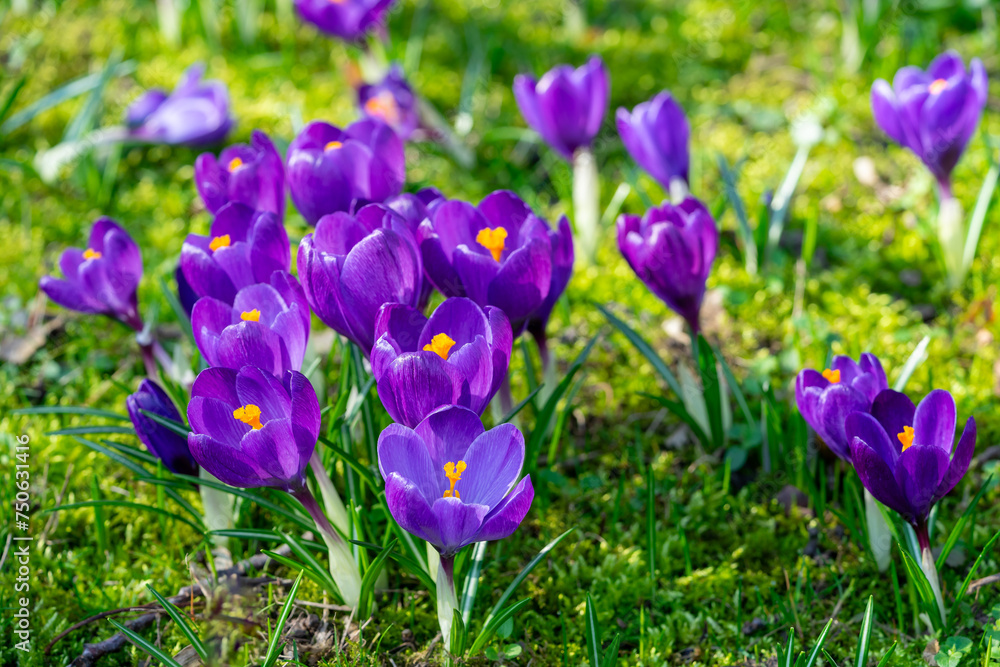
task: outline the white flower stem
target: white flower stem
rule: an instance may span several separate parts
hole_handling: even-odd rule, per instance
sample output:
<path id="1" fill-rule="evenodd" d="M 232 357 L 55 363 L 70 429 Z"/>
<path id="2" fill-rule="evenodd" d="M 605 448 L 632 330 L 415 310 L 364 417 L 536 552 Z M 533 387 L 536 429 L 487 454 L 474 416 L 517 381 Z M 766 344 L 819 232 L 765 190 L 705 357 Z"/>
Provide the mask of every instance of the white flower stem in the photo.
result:
<path id="1" fill-rule="evenodd" d="M 347 512 L 338 492 L 324 466 L 318 453 L 315 449 L 310 460 L 310 466 L 315 476 L 320 492 L 325 510 L 338 530 L 347 535 L 349 528 L 349 520 Z"/>
<path id="2" fill-rule="evenodd" d="M 868 532 L 869 544 L 878 568 L 880 572 L 884 572 L 889 568 L 891 554 L 892 536 L 884 516 L 875 499 L 867 489 L 864 490 L 865 509 Z"/>
<path id="3" fill-rule="evenodd" d="M 357 564 L 354 559 L 350 548 L 332 526 L 313 495 L 307 488 L 303 488 L 292 493 L 303 505 L 315 522 L 328 549 L 330 572 L 345 604 L 354 608 L 358 606 L 360 597 L 361 579 Z"/>
<path id="4" fill-rule="evenodd" d="M 457 598 L 454 583 L 454 556 L 440 558 L 440 565 L 437 569 L 437 607 L 439 623 L 442 634 L 442 642 L 445 647 L 450 647 L 452 626 L 453 624 L 454 610 L 458 608 Z"/>
<path id="5" fill-rule="evenodd" d="M 957 288 L 964 279 L 965 273 L 964 259 L 966 235 L 963 207 L 957 199 L 951 196 L 946 196 L 941 199 L 938 214 L 938 222 L 937 229 L 940 246 L 952 287 Z"/>
<path id="6" fill-rule="evenodd" d="M 440 554 L 433 545 L 429 543 L 426 543 L 427 557 L 427 569 L 430 577 L 435 578 L 438 576 L 440 561 Z"/>
<path id="7" fill-rule="evenodd" d="M 941 617 L 942 624 L 946 624 L 946 613 L 943 600 L 938 573 L 936 568 L 936 564 L 929 546 L 924 546 L 921 550 L 921 567 L 934 593 L 938 606 Z"/>
<path id="8" fill-rule="evenodd" d="M 592 264 L 595 262 L 600 233 L 600 184 L 596 161 L 593 154 L 588 147 L 577 149 L 573 157 L 573 206 L 577 240 L 584 259 Z"/>
<path id="9" fill-rule="evenodd" d="M 235 496 L 220 490 L 201 484 L 199 490 L 203 507 L 205 525 L 211 531 L 231 529 L 234 523 L 234 506 Z M 228 548 L 228 538 L 213 535 L 213 545 L 222 548 Z M 199 478 L 211 481 L 219 481 L 203 468 L 199 469 Z"/>

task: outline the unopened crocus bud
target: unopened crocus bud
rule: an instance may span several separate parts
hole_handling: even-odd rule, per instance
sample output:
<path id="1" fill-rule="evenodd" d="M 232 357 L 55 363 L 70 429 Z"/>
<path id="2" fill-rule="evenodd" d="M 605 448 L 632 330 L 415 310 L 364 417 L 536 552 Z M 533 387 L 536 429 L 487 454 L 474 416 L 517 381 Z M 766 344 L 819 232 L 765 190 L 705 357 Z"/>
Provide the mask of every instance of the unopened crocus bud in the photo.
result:
<path id="1" fill-rule="evenodd" d="M 129 415 L 138 436 L 149 451 L 162 461 L 165 467 L 175 473 L 196 476 L 198 472 L 198 466 L 191 454 L 186 437 L 157 421 L 142 411 L 150 412 L 183 425 L 182 417 L 172 401 L 163 389 L 153 381 L 146 379 L 141 382 L 138 390 L 126 398 L 126 403 Z"/>

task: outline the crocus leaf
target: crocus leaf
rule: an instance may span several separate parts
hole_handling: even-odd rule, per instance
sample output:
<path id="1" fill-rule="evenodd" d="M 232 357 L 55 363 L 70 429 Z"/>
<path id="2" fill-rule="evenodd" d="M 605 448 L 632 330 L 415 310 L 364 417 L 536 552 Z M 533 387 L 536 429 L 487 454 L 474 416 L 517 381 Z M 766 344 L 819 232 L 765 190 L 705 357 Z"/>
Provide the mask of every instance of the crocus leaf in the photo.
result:
<path id="1" fill-rule="evenodd" d="M 379 574 L 384 566 L 386 560 L 394 550 L 397 543 L 396 539 L 392 538 L 370 564 L 364 574 L 361 584 L 359 608 L 359 618 L 365 619 L 371 615 L 371 610 L 375 585 Z"/>
<path id="2" fill-rule="evenodd" d="M 529 404 L 542 388 L 541 385 L 531 391 L 527 397 L 521 401 L 515 406 L 501 419 L 500 424 L 510 422 L 517 414 L 521 412 L 523 408 Z"/>
<path id="3" fill-rule="evenodd" d="M 954 547 L 969 521 L 973 512 L 982 496 L 991 486 L 993 475 L 990 475 L 980 487 L 978 491 L 950 532 L 946 541 L 941 550 L 935 564 L 936 568 L 940 571 L 943 567 L 949 554 Z"/>
<path id="4" fill-rule="evenodd" d="M 301 539 L 293 535 L 286 533 L 279 533 L 289 547 L 293 555 L 298 557 L 304 569 L 314 572 L 323 579 L 325 588 L 338 599 L 341 599 L 339 589 L 326 567 L 318 561 Z"/>
<path id="5" fill-rule="evenodd" d="M 722 389 L 719 379 L 716 358 L 708 342 L 699 333 L 697 340 L 699 368 L 714 449 L 718 449 L 724 446 L 725 436 L 723 424 Z"/>
<path id="6" fill-rule="evenodd" d="M 467 632 L 463 618 L 459 609 L 453 609 L 453 621 L 450 640 L 449 644 L 450 648 L 450 652 L 452 656 L 460 657 L 464 655 L 467 638 Z"/>
<path id="7" fill-rule="evenodd" d="M 436 583 L 428 574 L 425 568 L 416 560 L 397 550 L 390 552 L 389 557 L 403 567 L 405 571 L 411 574 L 420 580 L 421 584 L 433 595 L 436 588 Z M 382 549 L 379 545 L 368 542 L 353 540 L 350 542 L 366 549 L 377 550 Z"/>
<path id="8" fill-rule="evenodd" d="M 300 572 L 293 584 L 282 607 L 278 620 L 273 630 L 266 657 L 263 662 L 263 667 L 273 667 L 278 661 L 283 644 L 281 641 L 284 627 L 291 613 L 304 572 Z"/>
<path id="9" fill-rule="evenodd" d="M 621 638 L 621 634 L 616 632 L 615 636 L 604 655 L 601 665 L 601 667 L 615 667 L 619 656 L 619 650 Z"/>
<path id="10" fill-rule="evenodd" d="M 961 586 L 955 596 L 955 604 L 957 604 L 967 590 L 985 555 L 989 553 L 1000 536 L 999 530 L 987 543 L 981 551 L 974 562 Z"/>
<path id="11" fill-rule="evenodd" d="M 192 430 L 184 424 L 162 416 L 156 413 L 140 408 L 139 412 L 159 424 L 179 435 L 186 437 Z"/>
<path id="12" fill-rule="evenodd" d="M 85 407 L 71 406 L 41 406 L 43 407 L 25 408 L 14 410 L 9 414 L 16 415 L 48 415 L 65 414 L 80 415 L 112 419 L 123 421 L 130 421 L 129 417 L 113 412 Z"/>
<path id="13" fill-rule="evenodd" d="M 516 614 L 520 610 L 532 601 L 526 598 L 512 604 L 494 616 L 488 617 L 487 621 L 469 651 L 471 655 L 477 654 L 496 633 L 499 628 Z"/>
<path id="14" fill-rule="evenodd" d="M 460 608 L 462 612 L 463 622 L 467 625 L 470 618 L 478 589 L 479 579 L 486 551 L 487 542 L 480 542 L 475 544 L 472 553 L 472 558 L 468 572 L 465 577 L 460 604 Z"/>
<path id="15" fill-rule="evenodd" d="M 925 612 L 930 619 L 935 629 L 940 629 L 942 622 L 941 616 L 942 612 L 939 610 L 934 592 L 926 576 L 920 566 L 910 555 L 906 550 L 900 547 L 908 577 L 913 584 L 918 596 L 921 610 Z"/>
<path id="16" fill-rule="evenodd" d="M 590 593 L 586 592 L 585 620 L 585 631 L 588 650 L 588 654 L 590 661 L 590 667 L 601 667 L 601 649 L 600 634 L 598 628 L 595 608 Z"/>
<path id="17" fill-rule="evenodd" d="M 182 633 L 188 640 L 193 648 L 205 663 L 209 661 L 207 649 L 202 642 L 196 630 L 190 623 L 188 619 L 180 609 L 155 590 L 151 585 L 147 584 L 146 587 L 167 613 L 175 622 Z"/>
<path id="18" fill-rule="evenodd" d="M 343 460 L 351 469 L 355 471 L 370 488 L 377 491 L 380 487 L 370 469 L 348 452 L 340 448 L 333 441 L 321 435 L 318 440 L 323 443 L 331 452 Z"/>
<path id="19" fill-rule="evenodd" d="M 886 667 L 898 644 L 898 642 L 894 642 L 889 648 L 884 655 L 877 664 L 877 667 Z"/>
<path id="20" fill-rule="evenodd" d="M 108 621 L 130 642 L 151 656 L 159 660 L 168 667 L 183 667 L 174 658 L 147 640 L 137 633 L 112 619 Z"/>
<path id="21" fill-rule="evenodd" d="M 698 440 L 707 448 L 711 445 L 711 441 L 701 426 L 689 413 L 682 403 L 668 399 L 664 397 L 643 392 L 638 392 L 639 394 L 647 397 L 657 402 L 683 421 L 687 425 Z"/>
<path id="22" fill-rule="evenodd" d="M 204 527 L 180 515 L 156 507 L 134 502 L 115 500 L 91 500 L 67 504 L 42 510 L 43 513 L 57 512 L 90 507 L 93 508 L 99 508 L 108 506 L 128 508 L 132 510 L 153 512 L 181 522 L 189 526 L 196 531 L 199 535 L 203 535 L 204 531 Z"/>
<path id="23" fill-rule="evenodd" d="M 824 628 L 819 637 L 816 644 L 806 660 L 805 667 L 814 667 L 832 626 L 833 619 L 830 619 Z"/>

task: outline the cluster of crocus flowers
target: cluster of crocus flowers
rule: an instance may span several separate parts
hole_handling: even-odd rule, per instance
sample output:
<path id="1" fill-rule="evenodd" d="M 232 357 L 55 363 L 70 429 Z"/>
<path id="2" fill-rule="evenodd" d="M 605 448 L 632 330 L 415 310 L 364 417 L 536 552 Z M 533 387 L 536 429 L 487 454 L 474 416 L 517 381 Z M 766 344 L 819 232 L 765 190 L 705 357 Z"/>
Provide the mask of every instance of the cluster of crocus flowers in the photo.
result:
<path id="1" fill-rule="evenodd" d="M 405 179 L 405 155 L 402 141 L 392 128 L 380 119 L 369 117 L 341 129 L 328 123 L 317 121 L 307 124 L 289 146 L 286 159 L 286 179 L 291 196 L 297 210 L 310 224 L 315 225 L 325 215 L 352 210 L 370 202 L 381 202 L 400 193 Z"/>
<path id="2" fill-rule="evenodd" d="M 403 141 L 408 140 L 420 124 L 420 115 L 417 97 L 398 64 L 392 64 L 382 79 L 376 83 L 361 85 L 357 90 L 359 107 L 366 116 L 376 118 L 390 126 Z"/>
<path id="3" fill-rule="evenodd" d="M 508 319 L 500 309 L 487 306 L 484 310 L 469 299 L 453 297 L 445 300 L 429 318 L 414 308 L 399 304 L 388 304 L 380 310 L 375 326 L 376 342 L 371 355 L 372 369 L 380 399 L 393 420 L 413 428 L 432 412 L 441 406 L 458 405 L 481 415 L 506 376 L 512 351 L 513 336 Z"/>
<path id="4" fill-rule="evenodd" d="M 227 88 L 219 81 L 202 81 L 204 66 L 199 63 L 188 68 L 171 94 L 159 89 L 149 89 L 138 98 L 126 109 L 126 123 L 130 139 L 144 142 L 201 146 L 221 142 L 232 128 L 234 121 L 230 113 L 230 103 Z"/>
<path id="5" fill-rule="evenodd" d="M 285 198 L 284 166 L 281 156 L 268 136 L 259 130 L 253 130 L 250 144 L 236 144 L 224 148 L 217 158 L 211 153 L 202 153 L 195 162 L 195 183 L 206 208 L 214 214 L 231 201 L 242 204 L 254 210 L 272 212 L 280 218 L 284 218 Z"/>
<path id="6" fill-rule="evenodd" d="M 595 260 L 599 240 L 600 202 L 600 186 L 597 165 L 592 150 L 592 145 L 602 125 L 607 108 L 610 91 L 610 78 L 606 67 L 600 57 L 594 56 L 584 65 L 575 69 L 568 65 L 560 65 L 547 72 L 538 80 L 529 75 L 518 75 L 513 82 L 513 92 L 522 115 L 529 126 L 537 132 L 547 144 L 561 156 L 573 163 L 573 202 L 575 221 L 578 237 L 588 260 Z"/>
<path id="7" fill-rule="evenodd" d="M 618 243 L 622 254 L 640 279 L 673 310 L 683 317 L 694 334 L 700 331 L 700 311 L 708 277 L 718 249 L 719 234 L 714 220 L 704 204 L 688 195 L 679 205 L 666 202 L 649 210 L 641 217 L 624 213 L 617 221 Z"/>
<path id="8" fill-rule="evenodd" d="M 378 312 L 386 304 L 397 303 L 415 307 L 420 301 L 424 277 L 421 255 L 404 219 L 386 206 L 371 204 L 361 209 L 356 215 L 340 212 L 325 216 L 318 221 L 315 231 L 302 239 L 297 256 L 298 273 L 311 308 L 324 323 L 359 346 L 368 355 L 375 340 L 375 323 Z"/>

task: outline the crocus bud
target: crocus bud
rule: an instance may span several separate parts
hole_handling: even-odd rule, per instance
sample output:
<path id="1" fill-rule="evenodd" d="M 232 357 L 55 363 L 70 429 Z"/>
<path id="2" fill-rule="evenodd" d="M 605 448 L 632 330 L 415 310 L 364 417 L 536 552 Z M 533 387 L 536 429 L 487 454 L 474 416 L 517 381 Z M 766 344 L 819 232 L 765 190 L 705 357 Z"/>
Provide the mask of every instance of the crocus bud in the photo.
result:
<path id="1" fill-rule="evenodd" d="M 367 32 L 381 27 L 384 22 L 385 15 L 394 0 L 295 0 L 296 10 L 303 19 L 317 27 L 320 31 L 347 41 L 360 40 Z"/>
<path id="2" fill-rule="evenodd" d="M 871 353 L 863 353 L 857 362 L 846 356 L 834 356 L 830 368 L 820 371 L 805 368 L 797 375 L 795 386 L 796 403 L 803 418 L 838 457 L 850 462 L 850 442 L 846 430 L 846 417 L 854 411 L 869 412 L 876 396 L 888 388 L 887 378 L 879 359 Z"/>
<path id="3" fill-rule="evenodd" d="M 378 119 L 368 118 L 352 124 L 343 130 L 325 122 L 315 121 L 307 125 L 288 147 L 286 180 L 294 203 L 299 213 L 313 226 L 325 215 L 352 209 L 369 202 L 380 202 L 399 193 L 405 180 L 405 155 L 402 141 L 390 127 Z"/>
<path id="4" fill-rule="evenodd" d="M 938 180 L 944 198 L 950 197 L 950 177 L 978 123 L 987 98 L 988 81 L 985 68 L 978 58 L 972 60 L 968 71 L 960 56 L 953 51 L 947 51 L 934 59 L 926 71 L 910 66 L 901 68 L 896 74 L 891 87 L 885 80 L 878 79 L 872 87 L 871 99 L 873 115 L 879 126 L 896 142 L 914 152 Z"/>
<path id="5" fill-rule="evenodd" d="M 154 89 L 139 97 L 126 111 L 126 119 L 131 139 L 151 143 L 180 144 L 196 146 L 217 143 L 223 140 L 234 124 L 230 111 L 230 99 L 225 85 L 217 81 L 201 81 L 205 66 L 199 63 L 188 68 L 173 92 L 167 95 L 161 90 Z"/>
<path id="6" fill-rule="evenodd" d="M 846 430 L 850 443 L 852 462 L 864 486 L 878 500 L 918 528 L 918 533 L 926 540 L 926 526 L 929 513 L 934 504 L 952 490 L 965 474 L 974 452 L 976 437 L 976 421 L 970 416 L 956 446 L 956 406 L 951 394 L 943 390 L 932 390 L 917 406 L 903 393 L 885 389 L 874 399 L 870 413 L 854 412 L 847 417 Z"/>
<path id="7" fill-rule="evenodd" d="M 257 211 L 238 203 L 230 203 L 221 208 L 214 219 L 208 236 L 189 234 L 183 243 L 179 265 L 184 281 L 178 285 L 182 294 L 193 293 L 200 297 L 211 296 L 230 305 L 237 293 L 243 287 L 269 281 L 274 271 L 289 271 L 291 255 L 287 234 L 279 218 L 274 213 Z"/>
<path id="8" fill-rule="evenodd" d="M 417 97 L 404 75 L 401 67 L 394 63 L 380 82 L 360 86 L 358 90 L 358 102 L 362 112 L 367 116 L 376 118 L 387 124 L 405 141 L 413 134 L 420 122 Z"/>
<path id="9" fill-rule="evenodd" d="M 457 199 L 436 204 L 419 229 L 418 238 L 427 276 L 444 295 L 467 297 L 483 307 L 490 305 L 501 308 L 510 320 L 515 337 L 523 331 L 528 319 L 545 303 L 553 284 L 553 265 L 557 260 L 565 264 L 564 232 L 569 223 L 560 223 L 560 232 L 554 234 L 547 223 L 535 215 L 527 205 L 511 191 L 497 191 L 483 199 L 477 207 Z"/>
<path id="10" fill-rule="evenodd" d="M 164 390 L 154 382 L 144 378 L 136 392 L 127 397 L 126 402 L 128 413 L 139 438 L 149 451 L 162 461 L 165 467 L 175 473 L 196 476 L 198 472 L 198 466 L 191 454 L 186 437 L 167 427 L 142 412 L 146 411 L 181 424 L 183 423 L 180 413 Z"/>
<path id="11" fill-rule="evenodd" d="M 137 289 L 143 273 L 141 250 L 126 231 L 110 218 L 103 217 L 96 220 L 91 230 L 87 249 L 69 248 L 64 251 L 59 262 L 64 279 L 46 276 L 40 280 L 39 286 L 55 303 L 78 312 L 100 314 L 119 320 L 137 331 L 143 328 L 137 302 Z"/>
<path id="12" fill-rule="evenodd" d="M 689 161 L 689 124 L 683 110 L 668 91 L 663 91 L 650 100 L 639 104 L 630 112 L 624 108 L 617 109 L 616 121 L 620 137 L 633 159 L 668 191 L 673 179 L 681 179 L 686 183 L 688 179 Z"/>
<path id="13" fill-rule="evenodd" d="M 624 214 L 617 221 L 619 247 L 623 255 L 640 279 L 672 309 L 684 318 L 695 332 L 700 331 L 699 314 L 708 276 L 717 251 L 718 232 L 714 219 L 702 203 L 689 195 L 678 206 L 665 202 L 659 207 L 652 208 L 642 217 Z"/>
<path id="14" fill-rule="evenodd" d="M 210 153 L 202 153 L 195 162 L 195 182 L 206 208 L 215 214 L 227 203 L 236 202 L 259 211 L 269 211 L 283 219 L 285 206 L 284 166 L 280 155 L 267 135 L 259 130 L 253 131 L 250 144 L 237 144 L 223 149 L 218 158 Z"/>
<path id="15" fill-rule="evenodd" d="M 281 378 L 287 370 L 301 371 L 309 334 L 310 314 L 307 302 L 301 287 L 292 275 L 282 271 L 275 271 L 269 283 L 259 283 L 242 288 L 237 294 L 232 305 L 211 297 L 203 297 L 195 305 L 190 318 L 195 340 L 202 355 L 209 364 L 238 370 L 246 365 L 255 366 Z"/>
<path id="16" fill-rule="evenodd" d="M 397 422 L 413 428 L 432 412 L 442 406 L 459 405 L 481 415 L 497 391 L 507 371 L 511 355 L 513 339 L 509 321 L 500 309 L 492 307 L 481 308 L 469 299 L 449 298 L 444 301 L 428 319 L 416 309 L 398 304 L 385 305 L 380 311 L 375 325 L 376 342 L 371 355 L 372 370 L 376 380 L 378 393 L 390 416 Z"/>
<path id="17" fill-rule="evenodd" d="M 298 274 L 310 306 L 323 322 L 355 343 L 368 355 L 375 340 L 375 322 L 378 311 L 384 304 L 397 303 L 415 307 L 420 300 L 423 277 L 423 268 L 419 251 L 406 223 L 399 215 L 379 203 L 363 207 L 356 215 L 340 212 L 319 219 L 315 232 L 302 239 L 297 257 Z"/>
<path id="18" fill-rule="evenodd" d="M 519 75 L 514 79 L 513 90 L 516 102 L 527 124 L 541 135 L 544 141 L 566 159 L 571 160 L 575 151 L 583 147 L 589 147 L 598 133 L 607 109 L 610 87 L 608 71 L 600 58 L 594 55 L 585 65 L 575 69 L 568 65 L 556 66 L 537 81 L 530 75 Z"/>
<path id="19" fill-rule="evenodd" d="M 465 546 L 477 542 L 503 539 L 515 531 L 527 513 L 533 498 L 533 490 L 529 476 L 519 480 L 525 453 L 523 436 L 514 425 L 503 424 L 486 431 L 476 413 L 453 405 L 432 413 L 413 429 L 399 424 L 391 424 L 380 435 L 378 445 L 379 468 L 385 481 L 386 502 L 392 515 L 402 528 L 428 542 L 446 558 L 452 556 Z"/>
<path id="20" fill-rule="evenodd" d="M 188 438 L 191 454 L 200 465 L 224 483 L 240 488 L 275 487 L 291 492 L 302 490 L 306 482 L 305 471 L 318 438 L 321 414 L 315 391 L 305 376 L 295 371 L 287 371 L 281 379 L 255 367 L 245 366 L 239 370 L 217 367 L 202 371 L 194 382 L 187 414 L 192 431 Z"/>

